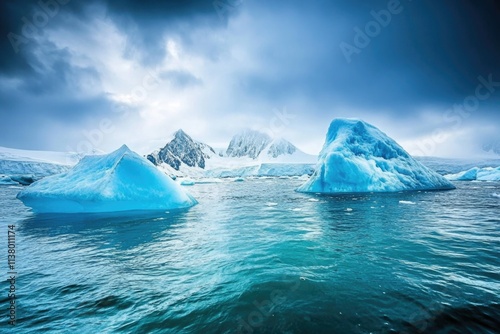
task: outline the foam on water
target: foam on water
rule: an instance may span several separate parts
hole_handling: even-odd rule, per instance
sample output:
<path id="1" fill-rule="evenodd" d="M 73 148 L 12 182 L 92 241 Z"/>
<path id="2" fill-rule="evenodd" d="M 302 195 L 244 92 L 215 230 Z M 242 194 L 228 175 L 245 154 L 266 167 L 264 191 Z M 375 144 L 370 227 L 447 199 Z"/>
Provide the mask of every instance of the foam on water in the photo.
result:
<path id="1" fill-rule="evenodd" d="M 415 205 L 416 203 L 411 201 L 401 200 L 398 202 L 401 204 L 411 205 Z"/>

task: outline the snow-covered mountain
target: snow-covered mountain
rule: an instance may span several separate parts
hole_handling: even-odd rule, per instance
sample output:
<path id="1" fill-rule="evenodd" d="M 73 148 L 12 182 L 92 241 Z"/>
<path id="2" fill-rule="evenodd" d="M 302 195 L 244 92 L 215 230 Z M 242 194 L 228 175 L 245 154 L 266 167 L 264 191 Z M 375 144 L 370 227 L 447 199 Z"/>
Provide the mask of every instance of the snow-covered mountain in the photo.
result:
<path id="1" fill-rule="evenodd" d="M 277 158 L 282 155 L 292 155 L 296 152 L 299 150 L 295 147 L 295 146 L 285 139 L 279 138 L 280 139 L 273 140 L 264 151 L 264 153 L 273 158 Z"/>
<path id="2" fill-rule="evenodd" d="M 304 153 L 291 143 L 283 138 L 277 138 L 273 139 L 266 134 L 258 131 L 250 130 L 245 130 L 233 137 L 226 151 L 226 156 L 238 158 L 246 157 L 264 162 L 279 162 L 302 163 L 312 163 L 316 162 L 317 157 Z"/>
<path id="3" fill-rule="evenodd" d="M 225 177 L 246 175 L 275 176 L 311 174 L 317 157 L 305 153 L 283 138 L 273 139 L 264 133 L 251 130 L 246 130 L 234 136 L 225 152 L 216 153 L 214 149 L 208 145 L 194 140 L 183 131 L 179 130 L 174 134 L 173 139 L 168 142 L 165 147 L 148 155 L 149 160 L 170 175 L 197 177 L 209 176 L 214 177 Z"/>
<path id="4" fill-rule="evenodd" d="M 208 145 L 194 140 L 181 129 L 174 133 L 172 141 L 170 141 L 161 149 L 148 155 L 146 158 L 156 165 L 166 164 L 178 171 L 179 171 L 183 163 L 184 164 L 189 167 L 198 167 L 204 170 L 207 160 L 216 155 L 216 153 L 214 149 Z"/>
<path id="5" fill-rule="evenodd" d="M 253 159 L 257 159 L 267 146 L 271 143 L 272 139 L 266 134 L 257 131 L 249 130 L 245 130 L 240 133 L 235 135 L 232 139 L 226 151 L 226 155 L 229 157 L 249 157 Z"/>

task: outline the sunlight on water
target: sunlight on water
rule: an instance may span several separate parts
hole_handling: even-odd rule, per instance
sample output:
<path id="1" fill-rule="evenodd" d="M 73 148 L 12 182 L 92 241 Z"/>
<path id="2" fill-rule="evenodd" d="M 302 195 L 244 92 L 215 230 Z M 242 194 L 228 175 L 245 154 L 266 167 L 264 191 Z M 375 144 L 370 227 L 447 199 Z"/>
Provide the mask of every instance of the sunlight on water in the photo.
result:
<path id="1" fill-rule="evenodd" d="M 134 333 L 331 333 L 449 332 L 493 333 L 499 328 L 500 310 L 500 200 L 491 194 L 500 193 L 500 183 L 458 183 L 455 191 L 350 195 L 331 197 L 300 194 L 293 191 L 301 180 L 265 179 L 238 183 L 197 184 L 188 190 L 201 202 L 191 209 L 167 212 L 77 215 L 33 215 L 14 197 L 20 189 L 0 187 L 2 228 L 5 232 L 8 224 L 16 224 L 19 305 L 17 330 L 21 332 Z M 2 233 L 2 244 L 6 246 L 6 233 Z M 5 280 L 1 289 L 8 291 Z M 5 296 L 1 303 L 7 308 Z"/>

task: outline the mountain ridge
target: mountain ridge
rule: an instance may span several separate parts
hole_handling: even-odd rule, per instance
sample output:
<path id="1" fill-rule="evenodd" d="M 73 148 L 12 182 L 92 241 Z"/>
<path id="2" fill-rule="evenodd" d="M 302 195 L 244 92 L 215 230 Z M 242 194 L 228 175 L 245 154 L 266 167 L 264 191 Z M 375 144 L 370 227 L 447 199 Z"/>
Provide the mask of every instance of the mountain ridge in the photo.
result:
<path id="1" fill-rule="evenodd" d="M 282 138 L 272 138 L 268 135 L 258 131 L 247 129 L 240 132 L 233 136 L 227 148 L 222 152 L 218 154 L 212 147 L 204 143 L 194 140 L 186 133 L 181 129 L 174 133 L 173 139 L 168 142 L 163 148 L 147 155 L 147 159 L 157 166 L 167 165 L 176 171 L 180 171 L 184 166 L 198 168 L 206 170 L 208 160 L 216 160 L 220 163 L 217 167 L 229 162 L 239 161 L 245 165 L 263 163 L 315 163 L 316 157 L 307 154 L 301 151 L 294 145 L 288 141 Z"/>

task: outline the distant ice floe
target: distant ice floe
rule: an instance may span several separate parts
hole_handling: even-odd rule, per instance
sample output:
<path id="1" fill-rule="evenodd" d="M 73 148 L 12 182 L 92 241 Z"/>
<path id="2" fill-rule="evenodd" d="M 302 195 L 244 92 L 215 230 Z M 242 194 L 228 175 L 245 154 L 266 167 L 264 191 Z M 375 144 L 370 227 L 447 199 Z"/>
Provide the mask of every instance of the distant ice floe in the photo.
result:
<path id="1" fill-rule="evenodd" d="M 4 175 L 0 175 L 0 185 L 17 185 L 18 183 L 16 181 L 12 180 L 10 176 Z"/>
<path id="2" fill-rule="evenodd" d="M 480 168 L 476 167 L 469 169 L 470 170 L 460 172 L 455 174 L 451 174 L 445 175 L 446 179 L 454 181 L 500 181 L 500 166 L 495 168 L 491 167 Z"/>
<path id="3" fill-rule="evenodd" d="M 180 182 L 180 184 L 183 186 L 191 186 L 195 185 L 195 181 L 194 181 L 190 179 L 185 179 Z"/>

